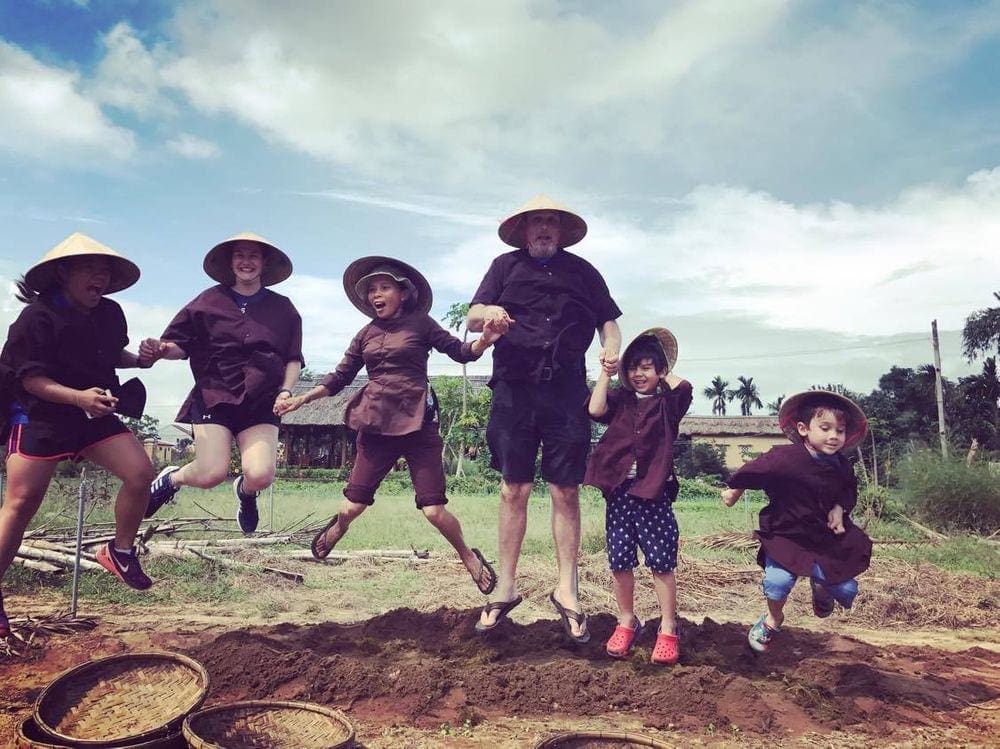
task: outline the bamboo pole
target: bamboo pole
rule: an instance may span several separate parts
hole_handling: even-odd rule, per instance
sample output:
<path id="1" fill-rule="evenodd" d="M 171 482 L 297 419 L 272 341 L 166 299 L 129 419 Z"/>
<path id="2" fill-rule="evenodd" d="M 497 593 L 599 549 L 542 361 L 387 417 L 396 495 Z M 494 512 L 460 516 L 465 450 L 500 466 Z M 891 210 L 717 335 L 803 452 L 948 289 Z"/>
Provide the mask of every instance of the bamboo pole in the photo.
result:
<path id="1" fill-rule="evenodd" d="M 102 570 L 101 564 L 82 558 L 76 561 L 72 551 L 65 553 L 59 553 L 54 551 L 29 547 L 30 546 L 20 546 L 15 556 L 49 562 L 63 566 L 68 569 L 75 567 L 75 563 L 78 561 L 79 569 L 88 570 Z"/>

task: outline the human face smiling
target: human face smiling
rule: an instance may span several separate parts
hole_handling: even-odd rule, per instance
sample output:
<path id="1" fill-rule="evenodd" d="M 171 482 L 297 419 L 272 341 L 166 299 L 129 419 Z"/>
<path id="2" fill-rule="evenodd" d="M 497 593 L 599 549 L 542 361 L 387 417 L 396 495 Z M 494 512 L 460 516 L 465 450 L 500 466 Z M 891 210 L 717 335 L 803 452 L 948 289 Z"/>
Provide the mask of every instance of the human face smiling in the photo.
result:
<path id="1" fill-rule="evenodd" d="M 64 296 L 71 305 L 83 311 L 88 311 L 95 308 L 110 285 L 112 273 L 110 260 L 97 256 L 81 256 L 66 260 L 59 271 Z"/>
<path id="2" fill-rule="evenodd" d="M 264 267 L 265 257 L 262 249 L 258 244 L 247 242 L 238 242 L 233 246 L 231 258 L 231 266 L 235 279 L 235 287 L 260 286 L 260 277 Z"/>
<path id="3" fill-rule="evenodd" d="M 661 378 L 661 373 L 657 371 L 655 365 L 651 359 L 645 358 L 627 369 L 627 374 L 628 380 L 636 392 L 645 395 L 655 394 Z"/>
<path id="4" fill-rule="evenodd" d="M 810 420 L 808 425 L 803 422 L 798 422 L 796 426 L 797 430 L 807 447 L 813 452 L 828 455 L 832 455 L 838 452 L 845 444 L 846 436 L 846 424 L 844 418 L 827 409 L 820 409 Z"/>
<path id="5" fill-rule="evenodd" d="M 559 248 L 561 228 L 559 215 L 553 211 L 536 211 L 529 214 L 526 219 L 526 235 L 528 250 L 532 257 L 541 258 L 548 258 L 553 256 Z"/>
<path id="6" fill-rule="evenodd" d="M 393 319 L 401 316 L 403 312 L 403 304 L 410 294 L 409 289 L 402 286 L 391 277 L 386 275 L 378 275 L 369 280 L 368 284 L 367 295 L 368 302 L 373 308 L 378 319 Z"/>

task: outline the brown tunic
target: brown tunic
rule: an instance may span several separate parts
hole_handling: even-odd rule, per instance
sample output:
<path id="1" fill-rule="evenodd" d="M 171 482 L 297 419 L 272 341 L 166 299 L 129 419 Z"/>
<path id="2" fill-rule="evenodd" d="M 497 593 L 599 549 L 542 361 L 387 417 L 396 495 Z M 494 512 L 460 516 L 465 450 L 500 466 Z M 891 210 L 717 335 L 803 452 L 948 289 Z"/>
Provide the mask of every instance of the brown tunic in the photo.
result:
<path id="1" fill-rule="evenodd" d="M 811 576 L 814 563 L 818 563 L 827 581 L 836 584 L 851 579 L 868 568 L 873 544 L 865 533 L 854 525 L 849 516 L 857 501 L 857 482 L 851 465 L 841 454 L 838 466 L 825 465 L 816 461 L 802 443 L 774 447 L 765 454 L 741 467 L 728 481 L 730 487 L 764 489 L 770 501 L 760 512 L 757 536 L 761 543 L 757 561 L 763 567 L 765 554 L 797 576 Z M 836 503 L 844 509 L 844 534 L 834 534 L 827 526 L 827 515 Z"/>
<path id="2" fill-rule="evenodd" d="M 636 464 L 636 481 L 628 491 L 630 495 L 646 499 L 655 499 L 660 497 L 665 487 L 670 489 L 671 498 L 676 498 L 678 485 L 673 470 L 673 449 L 680 421 L 691 405 L 693 392 L 692 385 L 683 379 L 676 387 L 663 389 L 650 397 L 641 399 L 633 392 L 622 388 L 608 390 L 608 411 L 596 421 L 610 425 L 590 456 L 584 484 L 598 487 L 606 497 L 625 479 L 632 464 Z"/>
<path id="3" fill-rule="evenodd" d="M 467 362 L 479 359 L 472 351 L 472 343 L 462 341 L 448 332 L 426 313 L 415 313 L 388 320 L 376 319 L 361 329 L 351 342 L 343 358 L 334 371 L 326 375 L 320 383 L 333 396 L 350 384 L 363 366 L 367 369 L 369 383 L 353 397 L 347 408 L 347 423 L 350 428 L 360 432 L 397 436 L 419 431 L 423 425 L 428 393 L 427 362 L 432 348 L 459 362 Z"/>
<path id="4" fill-rule="evenodd" d="M 181 420 L 199 391 L 205 408 L 210 409 L 219 404 L 240 404 L 276 396 L 283 383 L 286 365 L 292 361 L 305 362 L 301 352 L 302 332 L 301 317 L 289 299 L 268 289 L 241 312 L 228 286 L 218 285 L 204 291 L 177 313 L 160 338 L 179 345 L 188 354 L 195 385 L 178 414 Z"/>

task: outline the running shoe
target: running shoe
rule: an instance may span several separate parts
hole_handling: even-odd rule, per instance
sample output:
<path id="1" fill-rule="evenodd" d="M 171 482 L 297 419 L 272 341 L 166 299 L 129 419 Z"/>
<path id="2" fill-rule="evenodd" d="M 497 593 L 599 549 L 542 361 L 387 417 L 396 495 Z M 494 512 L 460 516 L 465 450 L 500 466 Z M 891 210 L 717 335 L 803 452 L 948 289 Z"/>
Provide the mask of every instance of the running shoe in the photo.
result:
<path id="1" fill-rule="evenodd" d="M 96 555 L 97 562 L 124 583 L 135 590 L 146 590 L 152 586 L 152 580 L 143 572 L 139 559 L 134 550 L 124 553 L 116 551 L 113 546 L 114 542 L 110 541 L 99 549 Z"/>
<path id="2" fill-rule="evenodd" d="M 251 493 L 242 491 L 243 477 L 242 474 L 233 481 L 233 491 L 238 503 L 238 507 L 237 518 L 240 529 L 245 534 L 253 533 L 257 528 L 259 520 L 259 515 L 257 505 L 257 492 Z"/>
<path id="3" fill-rule="evenodd" d="M 781 630 L 780 628 L 771 628 L 766 623 L 766 616 L 762 616 L 750 629 L 748 633 L 748 641 L 751 648 L 756 652 L 765 652 L 769 647 L 773 639 Z"/>
<path id="4" fill-rule="evenodd" d="M 180 469 L 176 466 L 167 466 L 159 473 L 150 485 L 150 496 L 145 513 L 145 518 L 150 518 L 165 504 L 171 501 L 180 489 L 171 482 L 170 476 Z"/>

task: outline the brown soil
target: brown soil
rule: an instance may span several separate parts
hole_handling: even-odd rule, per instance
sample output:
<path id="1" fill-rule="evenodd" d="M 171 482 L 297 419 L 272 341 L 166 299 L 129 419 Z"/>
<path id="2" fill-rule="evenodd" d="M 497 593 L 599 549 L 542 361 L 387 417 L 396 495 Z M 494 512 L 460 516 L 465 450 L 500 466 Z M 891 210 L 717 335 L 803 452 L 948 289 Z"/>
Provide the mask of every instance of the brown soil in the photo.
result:
<path id="1" fill-rule="evenodd" d="M 682 746 L 772 746 L 776 745 L 869 746 L 991 745 L 1000 731 L 1000 653 L 996 649 L 996 630 L 962 630 L 966 636 L 935 645 L 934 632 L 864 632 L 837 618 L 821 622 L 822 632 L 789 625 L 766 655 L 754 656 L 745 644 L 750 611 L 736 611 L 683 621 L 680 665 L 666 669 L 648 663 L 657 621 L 648 621 L 631 658 L 612 662 L 602 649 L 616 622 L 609 613 L 590 617 L 591 643 L 581 646 L 567 644 L 542 592 L 528 599 L 545 618 L 523 623 L 529 605 L 486 637 L 475 634 L 476 607 L 398 608 L 355 623 L 288 621 L 271 625 L 231 615 L 224 619 L 207 607 L 159 614 L 106 607 L 94 632 L 51 637 L 19 659 L 0 660 L 0 737 L 8 737 L 45 685 L 61 671 L 92 657 L 153 648 L 183 652 L 203 663 L 212 677 L 208 705 L 244 699 L 306 700 L 344 710 L 356 724 L 361 747 L 531 747 L 542 738 L 567 730 L 628 731 Z M 30 599 L 14 597 L 17 610 L 23 610 Z"/>

